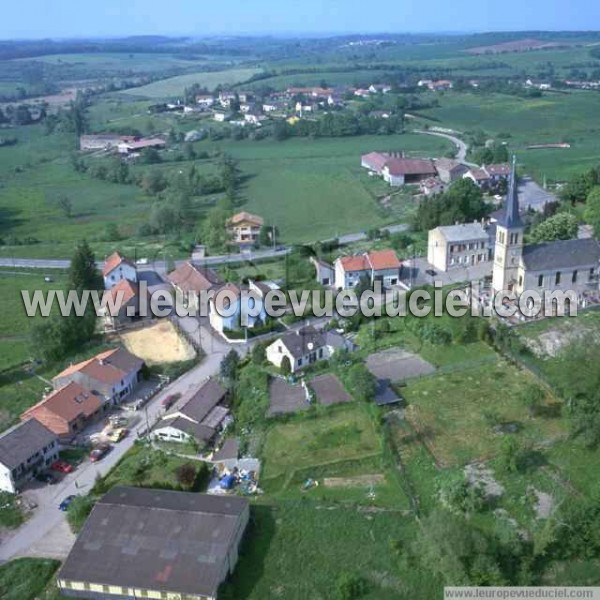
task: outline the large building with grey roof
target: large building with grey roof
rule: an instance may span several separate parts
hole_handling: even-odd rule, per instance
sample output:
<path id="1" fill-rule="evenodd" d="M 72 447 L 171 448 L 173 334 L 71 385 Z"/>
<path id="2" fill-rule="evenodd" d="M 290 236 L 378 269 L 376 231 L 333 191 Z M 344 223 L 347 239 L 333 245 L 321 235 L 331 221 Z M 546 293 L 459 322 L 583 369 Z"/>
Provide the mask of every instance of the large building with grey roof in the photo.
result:
<path id="1" fill-rule="evenodd" d="M 48 468 L 58 457 L 59 446 L 58 437 L 41 423 L 35 419 L 31 418 L 7 430 L 0 435 L 0 490 L 15 493 L 21 490 L 26 483 L 38 473 Z"/>
<path id="2" fill-rule="evenodd" d="M 238 551 L 249 517 L 249 502 L 244 498 L 233 496 L 221 496 L 120 486 L 114 488 L 97 502 L 57 576 L 58 587 L 64 596 L 93 600 L 130 600 L 146 598 L 164 599 L 177 598 L 188 600 L 214 600 L 220 585 L 234 569 L 238 558 Z"/>
<path id="3" fill-rule="evenodd" d="M 492 259 L 494 225 L 477 222 L 444 226 L 439 226 L 429 231 L 428 238 L 428 254 L 427 259 L 437 270 L 445 272 L 454 268 L 473 266 Z"/>

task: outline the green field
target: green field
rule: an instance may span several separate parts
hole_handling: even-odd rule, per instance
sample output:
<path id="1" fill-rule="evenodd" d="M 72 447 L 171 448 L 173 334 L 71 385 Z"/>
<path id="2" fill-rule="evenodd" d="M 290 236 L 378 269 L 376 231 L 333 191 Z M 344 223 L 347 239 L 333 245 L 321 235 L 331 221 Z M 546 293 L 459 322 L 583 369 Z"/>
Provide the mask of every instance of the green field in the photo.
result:
<path id="1" fill-rule="evenodd" d="M 211 90 L 220 85 L 233 85 L 237 83 L 245 81 L 260 71 L 261 69 L 245 68 L 220 71 L 210 71 L 186 74 L 165 79 L 139 87 L 129 89 L 121 93 L 137 97 L 152 99 L 165 99 L 181 97 L 185 88 L 194 84 L 198 84 Z"/>
<path id="2" fill-rule="evenodd" d="M 60 565 L 59 561 L 46 559 L 26 558 L 20 558 L 4 564 L 0 566 L 0 596 L 5 600 L 47 600 L 58 599 L 59 595 L 51 581 L 52 577 Z"/>
<path id="3" fill-rule="evenodd" d="M 492 369 L 488 366 L 470 369 L 465 371 L 427 377 L 409 382 L 403 393 L 408 403 L 407 419 L 423 437 L 440 463 L 447 466 L 465 464 L 472 461 L 491 458 L 499 451 L 504 435 L 495 432 L 485 414 L 490 411 L 494 411 L 494 421 L 499 424 L 516 424 L 519 430 L 515 435 L 524 443 L 540 444 L 545 440 L 556 440 L 567 433 L 564 422 L 557 417 L 545 416 L 531 416 L 519 395 L 535 380 L 528 374 L 504 362 L 500 362 Z M 544 402 L 549 413 L 560 412 L 558 401 L 548 394 Z"/>

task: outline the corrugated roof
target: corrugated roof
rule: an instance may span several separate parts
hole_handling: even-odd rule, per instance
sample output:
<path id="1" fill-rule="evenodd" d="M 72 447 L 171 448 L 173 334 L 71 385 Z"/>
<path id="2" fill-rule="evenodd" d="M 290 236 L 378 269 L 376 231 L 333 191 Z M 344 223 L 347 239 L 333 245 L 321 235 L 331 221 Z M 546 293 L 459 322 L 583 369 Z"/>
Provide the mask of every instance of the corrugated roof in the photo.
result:
<path id="1" fill-rule="evenodd" d="M 189 594 L 215 597 L 223 572 L 227 570 L 228 557 L 242 523 L 242 516 L 248 508 L 248 500 L 234 496 L 222 496 L 118 486 L 114 488 L 96 503 L 58 575 L 59 580 L 86 582 L 140 589 L 149 589 L 185 595 Z"/>

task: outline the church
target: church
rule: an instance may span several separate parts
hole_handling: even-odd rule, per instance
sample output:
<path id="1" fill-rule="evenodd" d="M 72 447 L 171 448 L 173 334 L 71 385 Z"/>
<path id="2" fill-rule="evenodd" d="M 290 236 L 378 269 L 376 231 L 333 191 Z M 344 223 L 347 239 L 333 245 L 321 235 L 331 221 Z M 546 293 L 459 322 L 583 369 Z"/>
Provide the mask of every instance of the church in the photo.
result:
<path id="1" fill-rule="evenodd" d="M 526 290 L 539 292 L 561 290 L 572 290 L 580 294 L 599 290 L 598 274 L 600 263 L 600 241 L 593 239 L 576 239 L 524 245 L 525 224 L 520 218 L 515 157 L 513 160 L 504 210 L 496 225 L 495 247 L 493 268 L 492 287 L 495 293 L 502 290 L 515 292 L 518 296 Z"/>

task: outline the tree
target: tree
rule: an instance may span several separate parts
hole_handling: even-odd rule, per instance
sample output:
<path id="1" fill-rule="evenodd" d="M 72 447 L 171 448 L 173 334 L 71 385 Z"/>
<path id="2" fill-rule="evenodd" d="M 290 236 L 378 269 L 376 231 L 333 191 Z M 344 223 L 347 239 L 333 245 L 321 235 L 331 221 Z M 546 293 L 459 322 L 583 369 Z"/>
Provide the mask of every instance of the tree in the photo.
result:
<path id="1" fill-rule="evenodd" d="M 236 351 L 232 349 L 222 360 L 220 364 L 220 373 L 221 377 L 231 383 L 235 381 L 237 377 L 237 371 L 239 363 L 239 356 Z"/>
<path id="2" fill-rule="evenodd" d="M 600 186 L 595 186 L 589 193 L 587 197 L 586 207 L 584 213 L 584 218 L 588 224 L 590 224 L 593 228 L 595 237 L 600 238 Z"/>
<path id="3" fill-rule="evenodd" d="M 104 233 L 103 237 L 104 241 L 113 242 L 119 241 L 122 237 L 117 224 L 113 222 L 109 222 L 105 227 Z"/>
<path id="4" fill-rule="evenodd" d="M 539 385 L 531 383 L 527 385 L 519 394 L 519 398 L 523 405 L 527 407 L 529 413 L 532 417 L 537 413 L 545 397 L 544 390 Z"/>
<path id="5" fill-rule="evenodd" d="M 61 194 L 57 200 L 57 205 L 66 217 L 69 218 L 72 216 L 72 211 L 73 207 L 71 199 L 67 195 Z"/>
<path id="6" fill-rule="evenodd" d="M 255 344 L 252 348 L 251 354 L 252 362 L 256 365 L 261 365 L 265 362 L 266 358 L 266 348 L 264 343 L 258 343 Z"/>
<path id="7" fill-rule="evenodd" d="M 551 241 L 573 239 L 577 237 L 578 227 L 578 221 L 576 217 L 568 213 L 558 213 L 539 224 L 533 229 L 530 235 L 532 242 L 537 243 Z"/>
<path id="8" fill-rule="evenodd" d="M 288 356 L 284 356 L 280 364 L 280 369 L 283 374 L 287 376 L 291 373 L 291 364 L 290 360 Z"/>
<path id="9" fill-rule="evenodd" d="M 175 469 L 175 475 L 178 482 L 182 487 L 189 488 L 194 484 L 196 478 L 197 472 L 195 467 L 190 463 L 186 463 L 179 466 Z"/>
<path id="10" fill-rule="evenodd" d="M 364 596 L 368 590 L 367 582 L 360 576 L 354 573 L 343 572 L 338 577 L 336 587 L 336 596 L 338 600 L 356 600 Z"/>
<path id="11" fill-rule="evenodd" d="M 96 266 L 95 257 L 87 241 L 84 240 L 77 245 L 73 256 L 71 262 L 68 275 L 69 289 L 73 289 L 79 292 L 86 290 L 99 290 L 103 289 L 103 285 L 102 278 Z"/>
<path id="12" fill-rule="evenodd" d="M 226 249 L 229 241 L 229 234 L 226 227 L 228 212 L 218 207 L 213 207 L 208 213 L 202 227 L 202 242 L 214 251 L 222 251 Z"/>
<path id="13" fill-rule="evenodd" d="M 517 471 L 519 467 L 520 448 L 517 439 L 511 436 L 509 436 L 504 438 L 500 450 L 499 460 L 502 467 L 506 472 L 512 473 Z"/>
<path id="14" fill-rule="evenodd" d="M 348 389 L 352 390 L 355 397 L 360 400 L 365 401 L 371 400 L 374 396 L 376 391 L 376 379 L 363 363 L 356 363 L 350 367 L 347 373 L 347 377 L 346 382 Z"/>
<path id="15" fill-rule="evenodd" d="M 151 195 L 156 195 L 162 191 L 167 187 L 167 182 L 161 171 L 153 170 L 144 172 L 139 184 L 143 191 Z"/>

